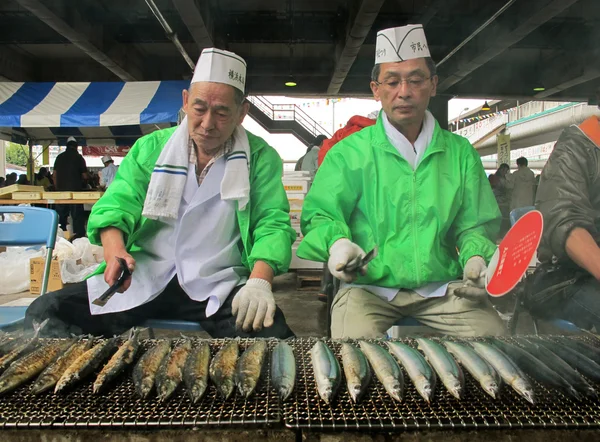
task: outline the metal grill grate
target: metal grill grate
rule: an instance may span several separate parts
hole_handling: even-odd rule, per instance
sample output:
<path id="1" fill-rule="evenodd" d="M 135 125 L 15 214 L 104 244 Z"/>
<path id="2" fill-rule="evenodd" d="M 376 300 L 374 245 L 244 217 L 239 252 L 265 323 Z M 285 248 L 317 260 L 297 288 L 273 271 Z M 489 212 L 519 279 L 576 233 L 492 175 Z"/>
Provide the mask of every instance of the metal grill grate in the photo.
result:
<path id="1" fill-rule="evenodd" d="M 600 402 L 589 400 L 576 402 L 555 391 L 551 391 L 534 382 L 537 403 L 534 407 L 520 397 L 508 386 L 503 385 L 499 399 L 494 399 L 486 395 L 475 380 L 465 371 L 466 391 L 464 398 L 460 401 L 451 396 L 438 379 L 435 397 L 431 404 L 427 404 L 418 394 L 405 372 L 405 396 L 402 404 L 391 399 L 374 376 L 369 390 L 359 404 L 354 404 L 346 390 L 344 380 L 336 400 L 329 406 L 319 398 L 315 384 L 309 351 L 316 339 L 301 339 L 292 342 L 297 362 L 298 375 L 295 392 L 283 406 L 283 418 L 286 426 L 292 428 L 327 429 L 400 430 L 466 428 L 534 428 L 538 427 L 561 428 L 587 428 L 600 426 Z M 340 342 L 326 341 L 341 362 Z M 404 339 L 405 344 L 416 345 L 412 340 Z"/>
<path id="2" fill-rule="evenodd" d="M 191 403 L 184 389 L 180 388 L 167 403 L 160 403 L 155 395 L 145 401 L 136 396 L 131 378 L 131 370 L 120 376 L 115 385 L 99 395 L 92 395 L 93 376 L 76 388 L 65 394 L 56 395 L 49 393 L 36 396 L 29 394 L 30 383 L 12 393 L 0 398 L 0 428 L 71 427 L 181 427 L 232 425 L 263 425 L 281 422 L 281 417 L 277 394 L 270 387 L 270 358 L 265 361 L 266 368 L 256 393 L 246 401 L 235 392 L 229 400 L 223 401 L 218 395 L 215 387 L 210 383 L 203 400 L 195 405 Z M 223 344 L 225 340 L 211 340 L 211 352 L 213 356 Z M 243 338 L 240 342 L 240 353 L 254 340 Z M 146 340 L 142 345 L 146 350 L 157 343 L 152 340 Z M 276 341 L 269 341 L 269 349 L 274 345 Z"/>

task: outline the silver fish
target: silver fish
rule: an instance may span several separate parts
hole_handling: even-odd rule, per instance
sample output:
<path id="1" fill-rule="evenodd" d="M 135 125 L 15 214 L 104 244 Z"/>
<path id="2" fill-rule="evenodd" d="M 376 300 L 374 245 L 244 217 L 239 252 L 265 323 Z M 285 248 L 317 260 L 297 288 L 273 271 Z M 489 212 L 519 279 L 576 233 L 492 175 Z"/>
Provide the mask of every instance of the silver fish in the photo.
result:
<path id="1" fill-rule="evenodd" d="M 209 369 L 210 378 L 215 385 L 222 398 L 226 400 L 230 397 L 233 392 L 235 385 L 234 376 L 239 353 L 239 346 L 237 340 L 232 340 L 220 349 L 212 360 Z"/>
<path id="2" fill-rule="evenodd" d="M 281 399 L 283 401 L 287 400 L 294 389 L 296 376 L 296 364 L 293 350 L 290 345 L 283 341 L 278 343 L 272 351 L 271 368 L 271 380 Z"/>
<path id="3" fill-rule="evenodd" d="M 371 370 L 368 362 L 361 350 L 348 343 L 343 343 L 341 347 L 341 352 L 342 364 L 346 380 L 348 391 L 352 399 L 355 403 L 359 402 L 367 389 L 371 379 Z"/>
<path id="4" fill-rule="evenodd" d="M 471 344 L 476 352 L 490 364 L 497 372 L 506 384 L 510 385 L 516 392 L 532 404 L 535 404 L 535 397 L 532 386 L 518 366 L 507 356 L 500 350 L 489 344 L 473 341 Z"/>
<path id="5" fill-rule="evenodd" d="M 335 398 L 341 382 L 341 372 L 339 363 L 331 350 L 326 344 L 321 341 L 317 341 L 310 351 L 317 391 L 322 400 L 328 404 Z"/>
<path id="6" fill-rule="evenodd" d="M 242 397 L 247 398 L 253 393 L 257 386 L 261 375 L 264 361 L 267 351 L 267 345 L 265 340 L 258 340 L 249 346 L 240 357 L 237 363 L 234 380 Z"/>
<path id="7" fill-rule="evenodd" d="M 90 336 L 89 339 L 80 339 L 68 348 L 65 353 L 48 366 L 39 376 L 33 384 L 31 392 L 34 394 L 40 394 L 55 387 L 56 384 L 66 369 L 70 366 L 83 354 L 93 346 L 94 338 Z"/>
<path id="8" fill-rule="evenodd" d="M 424 338 L 417 338 L 418 347 L 424 353 L 427 360 L 431 365 L 448 391 L 457 399 L 460 400 L 464 389 L 464 376 L 460 367 L 444 347 L 438 343 L 430 339 Z"/>
<path id="9" fill-rule="evenodd" d="M 136 393 L 142 398 L 147 398 L 154 386 L 157 372 L 163 361 L 169 353 L 171 348 L 171 342 L 166 340 L 158 342 L 155 346 L 151 348 L 145 353 L 144 353 L 135 366 L 133 372 L 133 380 Z"/>
<path id="10" fill-rule="evenodd" d="M 181 344 L 177 345 L 163 361 L 158 371 L 156 378 L 156 382 L 158 397 L 161 402 L 166 400 L 172 395 L 183 380 L 183 370 L 189 354 L 192 348 L 192 344 L 190 340 L 186 340 Z"/>
<path id="11" fill-rule="evenodd" d="M 446 348 L 456 359 L 473 377 L 480 385 L 485 392 L 493 398 L 498 396 L 500 385 L 500 378 L 495 370 L 486 360 L 481 357 L 470 347 L 461 343 L 450 341 L 444 341 L 443 343 Z"/>
<path id="12" fill-rule="evenodd" d="M 415 386 L 416 390 L 425 401 L 430 402 L 433 397 L 436 383 L 436 376 L 434 371 L 419 351 L 410 346 L 400 342 L 388 341 L 387 345 L 392 355 L 394 355 L 405 369 L 410 378 Z"/>
<path id="13" fill-rule="evenodd" d="M 376 376 L 384 387 L 388 394 L 397 401 L 402 401 L 404 393 L 404 380 L 402 372 L 395 359 L 385 350 L 381 346 L 364 341 L 360 341 L 359 346 L 368 360 Z"/>
<path id="14" fill-rule="evenodd" d="M 194 348 L 190 352 L 184 368 L 183 377 L 187 392 L 193 404 L 198 402 L 205 393 L 208 383 L 210 359 L 210 346 L 205 342 L 201 342 L 198 347 Z"/>
<path id="15" fill-rule="evenodd" d="M 140 330 L 135 328 L 131 330 L 128 340 L 124 342 L 98 375 L 93 385 L 93 393 L 96 394 L 100 392 L 105 386 L 115 378 L 127 367 L 133 363 L 140 344 L 139 341 L 139 336 Z"/>
<path id="16" fill-rule="evenodd" d="M 117 344 L 117 338 L 111 338 L 102 341 L 83 354 L 67 368 L 57 383 L 55 389 L 55 394 L 70 386 L 94 372 L 108 357 L 115 349 Z"/>
<path id="17" fill-rule="evenodd" d="M 41 331 L 45 326 L 48 323 L 49 319 L 45 319 L 42 323 L 38 323 L 34 321 L 33 325 L 34 331 L 33 337 L 29 340 L 25 340 L 15 347 L 9 352 L 0 358 L 0 371 L 5 370 L 11 364 L 20 357 L 30 352 L 37 347 L 39 339 L 39 335 Z"/>
<path id="18" fill-rule="evenodd" d="M 0 377 L 0 394 L 11 391 L 38 375 L 53 361 L 62 353 L 70 347 L 74 340 L 68 340 L 66 341 L 53 341 L 39 347 L 35 350 L 12 363 L 6 371 Z"/>

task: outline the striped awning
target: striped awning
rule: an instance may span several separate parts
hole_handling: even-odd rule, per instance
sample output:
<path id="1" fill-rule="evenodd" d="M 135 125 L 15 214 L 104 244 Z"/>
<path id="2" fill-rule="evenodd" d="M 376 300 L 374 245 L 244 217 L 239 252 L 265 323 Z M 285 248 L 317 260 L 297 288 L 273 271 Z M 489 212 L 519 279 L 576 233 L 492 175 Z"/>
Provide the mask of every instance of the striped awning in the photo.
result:
<path id="1" fill-rule="evenodd" d="M 75 136 L 80 145 L 97 144 L 131 145 L 137 138 L 158 128 L 168 127 L 177 123 L 179 111 L 181 107 L 181 91 L 190 84 L 186 81 L 154 81 L 150 82 L 48 83 L 24 83 L 0 82 L 0 138 L 22 143 L 29 138 L 39 143 L 56 142 L 64 145 L 68 136 Z"/>

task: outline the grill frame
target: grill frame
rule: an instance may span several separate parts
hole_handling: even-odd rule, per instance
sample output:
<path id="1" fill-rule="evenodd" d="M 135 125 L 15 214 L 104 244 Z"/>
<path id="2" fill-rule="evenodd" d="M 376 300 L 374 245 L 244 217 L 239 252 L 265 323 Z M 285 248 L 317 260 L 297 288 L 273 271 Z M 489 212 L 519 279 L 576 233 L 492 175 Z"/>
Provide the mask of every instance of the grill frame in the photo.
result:
<path id="1" fill-rule="evenodd" d="M 210 381 L 205 396 L 197 405 L 192 404 L 184 389 L 180 387 L 168 402 L 161 404 L 153 393 L 149 399 L 143 400 L 136 396 L 131 375 L 132 367 L 118 377 L 115 383 L 98 396 L 92 393 L 93 376 L 65 394 L 54 395 L 51 391 L 35 397 L 29 393 L 31 382 L 0 398 L 0 429 L 29 428 L 128 428 L 132 429 L 239 426 L 249 426 L 265 427 L 281 424 L 281 415 L 277 393 L 271 388 L 270 373 L 270 358 L 266 358 L 258 390 L 247 400 L 243 399 L 236 390 L 228 400 L 224 401 L 219 397 L 215 387 Z M 214 339 L 209 341 L 212 358 L 227 340 Z M 240 355 L 256 339 L 239 339 Z M 141 341 L 141 347 L 145 350 L 156 344 L 157 340 Z M 276 344 L 276 340 L 268 340 L 269 351 Z M 195 347 L 199 340 L 192 339 Z"/>
<path id="2" fill-rule="evenodd" d="M 460 402 L 450 395 L 438 379 L 435 397 L 429 405 L 420 397 L 405 370 L 401 367 L 405 380 L 405 395 L 403 403 L 398 403 L 389 397 L 374 375 L 368 390 L 359 405 L 353 403 L 346 389 L 344 378 L 336 399 L 330 406 L 319 398 L 315 385 L 309 351 L 317 339 L 296 339 L 292 343 L 297 363 L 297 378 L 295 391 L 292 396 L 283 406 L 283 422 L 289 429 L 328 430 L 409 431 L 419 430 L 478 429 L 511 429 L 560 428 L 587 429 L 600 427 L 600 400 L 587 399 L 576 402 L 553 390 L 549 390 L 536 382 L 532 381 L 538 402 L 533 407 L 506 385 L 502 386 L 499 399 L 495 400 L 485 394 L 477 382 L 465 371 L 465 396 Z M 340 341 L 323 340 L 341 362 Z M 409 338 L 393 339 L 416 347 L 416 342 Z M 576 338 L 597 346 L 597 342 L 585 337 Z M 367 340 L 384 346 L 384 340 Z M 512 338 L 504 337 L 504 341 L 516 343 Z M 558 400 L 562 406 L 555 409 Z"/>

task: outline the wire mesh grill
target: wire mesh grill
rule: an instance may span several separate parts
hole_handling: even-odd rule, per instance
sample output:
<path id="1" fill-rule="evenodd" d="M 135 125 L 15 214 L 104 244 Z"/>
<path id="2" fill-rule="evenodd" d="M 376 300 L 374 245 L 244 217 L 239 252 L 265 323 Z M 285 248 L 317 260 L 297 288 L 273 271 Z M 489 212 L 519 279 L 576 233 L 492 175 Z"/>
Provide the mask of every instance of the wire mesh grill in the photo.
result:
<path id="1" fill-rule="evenodd" d="M 366 395 L 357 405 L 353 403 L 346 389 L 344 378 L 336 400 L 330 405 L 321 400 L 317 393 L 309 351 L 317 339 L 302 339 L 291 342 L 296 358 L 298 376 L 294 393 L 283 406 L 283 417 L 285 425 L 291 428 L 332 429 L 394 430 L 443 429 L 462 428 L 466 429 L 485 428 L 588 428 L 600 426 L 600 401 L 587 399 L 577 402 L 554 390 L 550 390 L 533 381 L 537 401 L 536 405 L 532 405 L 516 394 L 510 386 L 503 385 L 498 399 L 490 398 L 465 370 L 465 394 L 460 401 L 451 396 L 438 379 L 435 396 L 430 405 L 421 398 L 402 367 L 405 380 L 405 395 L 402 404 L 392 400 L 374 375 Z M 326 342 L 341 362 L 340 348 L 342 343 L 328 340 Z M 415 347 L 415 341 L 408 339 L 399 340 Z M 383 341 L 370 341 L 385 345 Z"/>
<path id="2" fill-rule="evenodd" d="M 99 395 L 92 394 L 92 384 L 95 377 L 91 376 L 74 389 L 64 394 L 54 394 L 50 392 L 37 396 L 30 394 L 31 383 L 24 386 L 0 398 L 0 428 L 82 427 L 181 427 L 243 425 L 265 425 L 281 422 L 281 417 L 278 397 L 271 387 L 270 374 L 270 358 L 266 358 L 264 372 L 256 392 L 247 401 L 236 392 L 227 401 L 223 401 L 214 387 L 210 382 L 205 395 L 199 403 L 192 404 L 184 389 L 180 387 L 166 403 L 159 402 L 155 395 L 147 399 L 140 399 L 135 393 L 131 375 L 131 368 L 117 379 L 116 383 Z M 211 353 L 213 357 L 226 340 L 210 340 Z M 250 339 L 241 339 L 240 344 L 240 353 L 254 341 Z M 153 340 L 145 340 L 141 346 L 146 350 L 157 343 Z M 269 349 L 274 345 L 276 341 L 269 341 Z"/>

